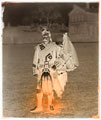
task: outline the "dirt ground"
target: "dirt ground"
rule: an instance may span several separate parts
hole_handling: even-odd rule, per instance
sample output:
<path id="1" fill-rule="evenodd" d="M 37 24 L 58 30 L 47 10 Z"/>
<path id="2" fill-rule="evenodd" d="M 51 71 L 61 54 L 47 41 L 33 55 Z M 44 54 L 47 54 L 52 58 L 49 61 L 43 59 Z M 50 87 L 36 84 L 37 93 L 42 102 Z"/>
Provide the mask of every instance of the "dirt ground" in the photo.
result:
<path id="1" fill-rule="evenodd" d="M 31 118 L 90 118 L 93 116 L 97 115 L 98 111 L 98 44 L 96 43 L 75 43 L 74 45 L 77 51 L 78 57 L 79 58 L 80 66 L 75 71 L 71 72 L 68 73 L 68 82 L 65 88 L 62 99 L 58 99 L 56 96 L 54 102 L 55 112 L 51 113 L 44 112 L 35 114 L 36 113 L 30 113 L 30 109 L 31 109 L 35 106 L 36 102 L 35 90 L 36 86 L 36 80 L 37 79 L 32 76 L 32 62 L 34 50 L 34 44 L 7 45 L 3 45 L 3 115 L 4 117 Z M 44 100 L 44 105 L 46 105 L 46 102 Z"/>

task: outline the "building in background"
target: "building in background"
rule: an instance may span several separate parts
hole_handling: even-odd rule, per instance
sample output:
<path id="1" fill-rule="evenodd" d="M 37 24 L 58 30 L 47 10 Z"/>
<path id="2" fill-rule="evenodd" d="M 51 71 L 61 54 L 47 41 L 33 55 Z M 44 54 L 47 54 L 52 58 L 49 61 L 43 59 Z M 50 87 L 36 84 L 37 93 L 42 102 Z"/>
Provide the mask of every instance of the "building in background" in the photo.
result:
<path id="1" fill-rule="evenodd" d="M 98 41 L 98 11 L 97 9 L 93 7 L 94 8 L 90 8 L 89 4 L 87 4 L 85 8 L 81 8 L 80 6 L 74 5 L 72 10 L 69 14 L 69 33 L 70 37 L 73 42 L 94 42 Z"/>

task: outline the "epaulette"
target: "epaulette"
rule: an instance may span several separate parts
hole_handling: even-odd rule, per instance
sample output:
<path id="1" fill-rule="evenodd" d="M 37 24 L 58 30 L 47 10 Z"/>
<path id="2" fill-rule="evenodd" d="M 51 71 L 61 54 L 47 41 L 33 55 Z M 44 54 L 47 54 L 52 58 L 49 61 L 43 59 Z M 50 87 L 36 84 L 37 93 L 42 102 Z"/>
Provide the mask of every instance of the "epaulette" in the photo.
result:
<path id="1" fill-rule="evenodd" d="M 39 45 L 39 46 L 41 50 L 45 49 L 45 47 L 43 43 L 42 43 L 40 44 Z"/>

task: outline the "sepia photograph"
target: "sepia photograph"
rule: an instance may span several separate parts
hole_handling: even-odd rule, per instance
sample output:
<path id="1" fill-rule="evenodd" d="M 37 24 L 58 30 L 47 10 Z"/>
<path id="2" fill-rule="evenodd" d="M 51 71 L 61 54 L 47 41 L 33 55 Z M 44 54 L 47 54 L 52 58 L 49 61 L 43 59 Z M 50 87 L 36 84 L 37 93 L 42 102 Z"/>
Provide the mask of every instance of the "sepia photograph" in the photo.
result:
<path id="1" fill-rule="evenodd" d="M 99 85 L 99 81 L 98 77 L 99 73 L 98 67 L 99 43 L 99 2 L 34 2 L 3 2 L 1 3 L 3 11 L 2 24 L 4 25 L 2 35 L 2 70 L 3 78 L 2 83 L 3 91 L 2 89 L 3 117 L 6 118 L 99 118 L 99 90 L 98 92 Z"/>

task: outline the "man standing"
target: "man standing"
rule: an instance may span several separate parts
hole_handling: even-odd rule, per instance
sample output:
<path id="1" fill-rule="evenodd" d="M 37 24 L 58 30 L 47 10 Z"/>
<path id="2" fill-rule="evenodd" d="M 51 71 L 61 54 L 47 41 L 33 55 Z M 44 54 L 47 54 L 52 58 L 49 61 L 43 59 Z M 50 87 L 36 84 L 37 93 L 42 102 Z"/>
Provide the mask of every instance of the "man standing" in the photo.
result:
<path id="1" fill-rule="evenodd" d="M 58 97 L 61 97 L 64 90 L 64 86 L 66 85 L 67 79 L 67 73 L 66 60 L 68 61 L 70 57 L 70 54 L 68 54 L 68 51 L 65 55 L 64 48 L 65 50 L 65 45 L 62 45 L 62 47 L 57 45 L 53 42 L 52 43 L 51 35 L 50 31 L 48 31 L 47 27 L 44 27 L 42 31 L 43 43 L 40 44 L 35 47 L 35 51 L 33 61 L 33 75 L 36 76 L 37 76 L 37 86 L 36 90 L 37 94 L 37 106 L 30 112 L 41 112 L 43 109 L 42 103 L 42 99 L 44 94 L 48 96 L 48 109 L 50 110 L 54 110 L 54 108 L 52 104 L 53 96 L 53 90 L 55 91 Z"/>

